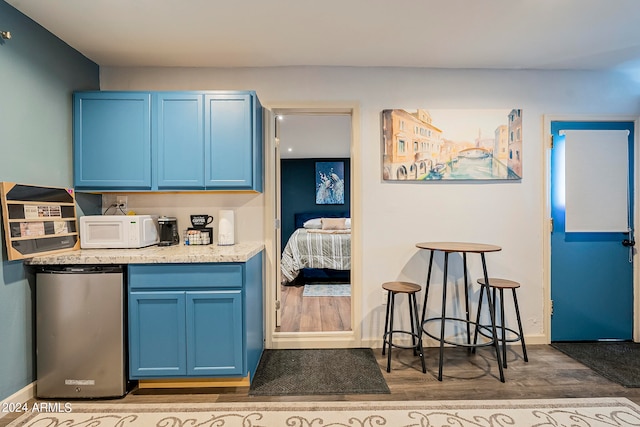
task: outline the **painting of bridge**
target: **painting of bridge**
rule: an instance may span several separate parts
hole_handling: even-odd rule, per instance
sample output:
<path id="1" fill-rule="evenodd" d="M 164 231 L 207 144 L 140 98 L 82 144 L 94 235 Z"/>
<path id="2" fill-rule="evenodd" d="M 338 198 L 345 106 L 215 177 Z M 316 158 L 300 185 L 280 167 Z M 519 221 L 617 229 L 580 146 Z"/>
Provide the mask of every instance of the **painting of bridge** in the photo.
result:
<path id="1" fill-rule="evenodd" d="M 383 167 L 383 180 L 388 181 L 478 180 L 520 180 L 522 176 L 522 109 L 486 110 L 433 110 L 419 109 L 412 111 L 401 109 L 390 109 L 382 111 Z"/>

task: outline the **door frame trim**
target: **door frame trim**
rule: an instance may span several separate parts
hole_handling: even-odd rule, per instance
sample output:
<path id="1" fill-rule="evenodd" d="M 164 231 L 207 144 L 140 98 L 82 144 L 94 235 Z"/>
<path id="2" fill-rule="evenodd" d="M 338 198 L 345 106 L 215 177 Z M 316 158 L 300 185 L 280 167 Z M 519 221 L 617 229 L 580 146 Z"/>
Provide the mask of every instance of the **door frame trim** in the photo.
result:
<path id="1" fill-rule="evenodd" d="M 638 147 L 640 134 L 639 125 L 639 117 L 632 115 L 551 115 L 543 115 L 543 136 L 542 147 L 544 163 L 543 184 L 543 216 L 542 220 L 543 240 L 543 303 L 544 335 L 547 343 L 551 343 L 551 221 L 551 122 L 559 121 L 588 122 L 600 121 L 605 122 L 634 122 L 634 173 L 633 180 L 635 189 L 633 198 L 634 216 L 634 228 L 639 224 L 639 212 L 638 181 L 639 175 L 638 170 L 640 155 Z M 633 272 L 633 342 L 640 342 L 640 285 L 637 252 L 634 253 Z"/>
<path id="2" fill-rule="evenodd" d="M 350 148 L 351 170 L 350 174 L 351 186 L 350 212 L 353 219 L 351 254 L 352 265 L 351 274 L 351 331 L 321 332 L 276 332 L 275 298 L 270 297 L 276 294 L 276 286 L 280 285 L 277 280 L 278 273 L 276 269 L 279 257 L 276 234 L 281 231 L 274 228 L 276 196 L 275 187 L 278 183 L 275 178 L 275 141 L 271 140 L 267 131 L 271 124 L 265 125 L 265 186 L 264 190 L 265 204 L 265 244 L 268 254 L 265 271 L 265 348 L 272 349 L 351 348 L 361 347 L 362 340 L 361 333 L 362 316 L 361 312 L 362 278 L 362 215 L 361 210 L 362 168 L 360 160 L 360 107 L 358 102 L 335 102 L 323 103 L 319 102 L 291 103 L 271 103 L 264 106 L 274 114 L 288 115 L 295 114 L 342 114 L 351 116 L 351 135 Z"/>

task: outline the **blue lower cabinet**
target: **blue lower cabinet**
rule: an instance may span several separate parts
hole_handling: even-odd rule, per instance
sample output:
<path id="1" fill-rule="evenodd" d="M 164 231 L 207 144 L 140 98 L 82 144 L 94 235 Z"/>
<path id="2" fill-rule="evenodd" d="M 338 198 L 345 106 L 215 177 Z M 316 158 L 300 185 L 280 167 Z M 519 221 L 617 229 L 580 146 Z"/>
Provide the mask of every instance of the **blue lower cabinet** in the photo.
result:
<path id="1" fill-rule="evenodd" d="M 239 290 L 228 291 L 188 292 L 186 296 L 187 334 L 187 375 L 205 376 L 228 375 L 242 376 L 244 363 L 243 357 L 242 322 L 242 296 Z"/>
<path id="2" fill-rule="evenodd" d="M 129 324 L 136 326 L 129 330 L 130 373 L 132 377 L 167 376 L 184 376 L 187 372 L 187 366 L 186 355 L 184 351 L 186 344 L 185 311 L 185 292 L 131 292 L 129 296 Z"/>
<path id="3" fill-rule="evenodd" d="M 245 377 L 248 373 L 252 379 L 264 347 L 264 331 L 262 300 L 262 252 L 243 263 L 175 264 L 142 264 L 130 265 L 128 270 L 129 354 L 129 379 L 164 379 L 190 377 Z"/>

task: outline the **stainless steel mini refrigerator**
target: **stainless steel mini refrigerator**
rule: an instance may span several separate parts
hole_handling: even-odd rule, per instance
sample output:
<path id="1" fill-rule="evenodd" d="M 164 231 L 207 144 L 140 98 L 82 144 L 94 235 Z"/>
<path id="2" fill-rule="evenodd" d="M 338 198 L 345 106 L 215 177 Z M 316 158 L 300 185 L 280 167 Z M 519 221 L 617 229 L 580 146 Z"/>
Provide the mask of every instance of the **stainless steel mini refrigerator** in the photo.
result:
<path id="1" fill-rule="evenodd" d="M 120 397 L 126 394 L 125 329 L 124 278 L 122 266 L 49 266 L 36 270 L 36 334 L 37 368 L 36 396 L 42 398 L 93 398 Z"/>

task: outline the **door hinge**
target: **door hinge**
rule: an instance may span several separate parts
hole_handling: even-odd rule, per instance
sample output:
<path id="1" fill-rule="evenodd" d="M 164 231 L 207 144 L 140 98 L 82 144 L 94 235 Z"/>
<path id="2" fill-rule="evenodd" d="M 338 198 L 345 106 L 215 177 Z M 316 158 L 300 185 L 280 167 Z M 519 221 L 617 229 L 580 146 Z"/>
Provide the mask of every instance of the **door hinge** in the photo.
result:
<path id="1" fill-rule="evenodd" d="M 550 218 L 550 231 L 552 234 L 554 226 L 554 222 L 553 218 Z"/>
<path id="2" fill-rule="evenodd" d="M 554 135 L 551 135 L 550 138 L 550 149 L 553 149 L 554 147 Z"/>
<path id="3" fill-rule="evenodd" d="M 281 304 L 279 300 L 278 299 L 275 303 L 275 307 L 277 311 L 278 310 L 281 308 Z"/>
<path id="4" fill-rule="evenodd" d="M 553 316 L 554 312 L 553 300 L 551 300 L 550 303 L 550 315 Z"/>
<path id="5" fill-rule="evenodd" d="M 276 230 L 280 229 L 281 225 L 281 220 L 279 219 L 275 219 L 274 223 L 274 227 Z"/>

